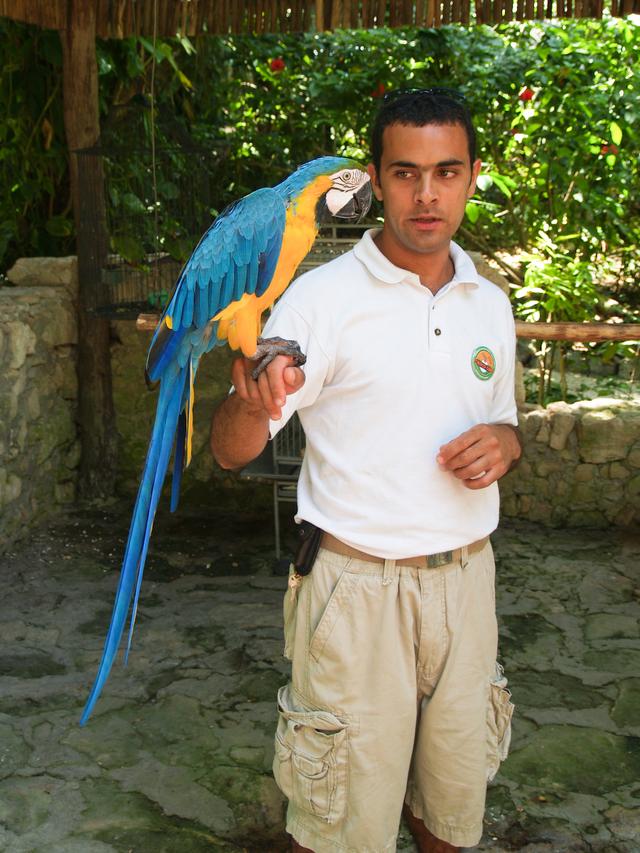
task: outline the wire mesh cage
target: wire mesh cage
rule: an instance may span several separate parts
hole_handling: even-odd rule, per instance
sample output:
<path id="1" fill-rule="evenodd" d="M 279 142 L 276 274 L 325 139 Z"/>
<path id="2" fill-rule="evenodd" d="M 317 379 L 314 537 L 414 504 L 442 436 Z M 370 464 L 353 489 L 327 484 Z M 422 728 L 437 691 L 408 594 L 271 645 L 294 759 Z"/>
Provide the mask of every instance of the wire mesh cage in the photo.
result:
<path id="1" fill-rule="evenodd" d="M 218 211 L 215 207 L 216 170 L 220 160 L 216 154 L 195 145 L 164 147 L 155 149 L 111 147 L 99 144 L 95 147 L 76 151 L 82 215 L 82 229 L 78 236 L 78 252 L 83 260 L 81 267 L 85 275 L 90 276 L 92 301 L 88 307 L 96 314 L 124 319 L 135 318 L 140 312 L 161 310 L 171 291 L 183 264 Z"/>

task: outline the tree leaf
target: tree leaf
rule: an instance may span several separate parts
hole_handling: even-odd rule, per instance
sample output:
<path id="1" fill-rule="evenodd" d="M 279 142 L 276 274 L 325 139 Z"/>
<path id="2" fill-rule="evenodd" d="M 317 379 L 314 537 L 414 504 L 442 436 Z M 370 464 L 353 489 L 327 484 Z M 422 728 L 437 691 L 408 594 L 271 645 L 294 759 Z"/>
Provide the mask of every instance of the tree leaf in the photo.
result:
<path id="1" fill-rule="evenodd" d="M 119 235 L 112 238 L 113 246 L 116 252 L 127 262 L 133 264 L 138 264 L 143 260 L 145 255 L 143 245 L 133 237 L 128 235 Z"/>
<path id="2" fill-rule="evenodd" d="M 622 130 L 618 124 L 614 120 L 610 124 L 610 131 L 612 140 L 614 144 L 618 145 L 621 143 L 623 135 Z"/>
<path id="3" fill-rule="evenodd" d="M 479 205 L 470 201 L 466 204 L 465 211 L 467 216 L 469 220 L 472 224 L 478 220 L 480 213 L 480 209 Z"/>
<path id="4" fill-rule="evenodd" d="M 69 237 L 73 232 L 73 224 L 71 220 L 61 216 L 56 216 L 50 218 L 46 223 L 46 229 L 49 234 L 56 237 Z"/>

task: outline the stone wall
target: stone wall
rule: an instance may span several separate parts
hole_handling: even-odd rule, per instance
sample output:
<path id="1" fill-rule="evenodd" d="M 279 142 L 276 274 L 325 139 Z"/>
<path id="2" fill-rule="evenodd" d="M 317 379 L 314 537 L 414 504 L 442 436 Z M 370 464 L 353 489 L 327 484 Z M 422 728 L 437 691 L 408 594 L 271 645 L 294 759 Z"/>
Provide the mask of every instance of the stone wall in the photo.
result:
<path id="1" fill-rule="evenodd" d="M 518 467 L 501 481 L 502 516 L 519 518 L 554 526 L 579 527 L 633 526 L 640 524 L 640 401 L 601 398 L 569 404 L 560 402 L 519 414 L 525 445 L 523 459 Z"/>
<path id="2" fill-rule="evenodd" d="M 28 259 L 19 261 L 9 273 L 9 279 L 18 286 L 0 288 L 0 315 L 4 319 L 0 328 L 0 516 L 0 550 L 23 533 L 30 522 L 75 499 L 76 475 L 80 452 L 75 421 L 77 392 L 75 355 L 77 338 L 75 305 L 76 258 Z"/>

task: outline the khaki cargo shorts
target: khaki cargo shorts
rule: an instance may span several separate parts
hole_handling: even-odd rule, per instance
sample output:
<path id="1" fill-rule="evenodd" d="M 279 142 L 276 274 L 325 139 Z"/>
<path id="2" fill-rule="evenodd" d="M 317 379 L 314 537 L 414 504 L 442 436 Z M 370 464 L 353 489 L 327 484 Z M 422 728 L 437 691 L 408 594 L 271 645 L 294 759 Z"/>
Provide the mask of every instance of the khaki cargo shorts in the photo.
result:
<path id="1" fill-rule="evenodd" d="M 504 676 L 496 663 L 497 641 L 493 554 L 489 543 L 482 551 L 434 570 L 375 563 L 320 550 L 312 572 L 285 594 L 285 655 L 292 660 L 292 681 L 278 692 L 279 716 L 273 769 L 277 783 L 288 799 L 287 830 L 301 845 L 319 853 L 381 853 L 395 850 L 403 801 L 436 836 L 456 846 L 474 846 L 481 838 L 487 779 L 492 779 L 508 750 L 512 709 Z"/>

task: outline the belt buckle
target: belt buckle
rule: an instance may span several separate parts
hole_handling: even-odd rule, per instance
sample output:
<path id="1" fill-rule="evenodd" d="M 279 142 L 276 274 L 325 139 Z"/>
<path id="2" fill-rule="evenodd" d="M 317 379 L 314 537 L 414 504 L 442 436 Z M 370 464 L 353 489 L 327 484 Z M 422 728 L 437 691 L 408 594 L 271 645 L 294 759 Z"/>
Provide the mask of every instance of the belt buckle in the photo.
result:
<path id="1" fill-rule="evenodd" d="M 427 568 L 438 568 L 453 562 L 453 553 L 450 549 L 449 551 L 440 552 L 435 554 L 427 555 Z"/>

